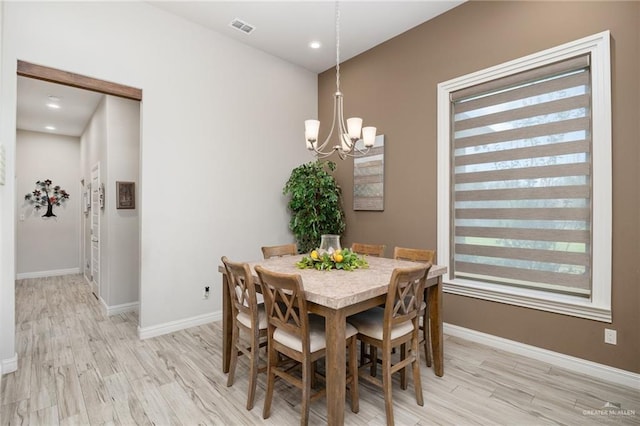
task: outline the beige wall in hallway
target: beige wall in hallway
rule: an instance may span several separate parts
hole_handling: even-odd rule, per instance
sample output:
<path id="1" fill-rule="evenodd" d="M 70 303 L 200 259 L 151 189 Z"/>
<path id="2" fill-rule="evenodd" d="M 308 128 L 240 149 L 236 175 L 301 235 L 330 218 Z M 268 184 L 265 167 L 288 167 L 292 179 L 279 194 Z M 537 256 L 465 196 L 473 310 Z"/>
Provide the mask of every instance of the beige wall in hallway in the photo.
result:
<path id="1" fill-rule="evenodd" d="M 341 88 L 345 95 L 345 116 L 363 116 L 366 125 L 377 125 L 379 134 L 385 134 L 385 212 L 354 212 L 352 208 L 353 162 L 338 160 L 337 178 L 343 189 L 348 225 L 342 242 L 346 247 L 353 241 L 387 244 L 386 255 L 391 256 L 394 245 L 428 248 L 436 248 L 436 85 L 441 82 L 609 29 L 612 37 L 613 166 L 613 323 L 609 324 L 448 294 L 444 298 L 445 322 L 630 371 L 640 373 L 640 272 L 638 268 L 640 231 L 639 227 L 640 179 L 638 168 L 640 161 L 638 112 L 640 108 L 640 2 L 479 2 L 473 1 L 464 4 L 341 65 Z M 319 76 L 319 118 L 323 121 L 322 132 L 330 121 L 332 94 L 335 90 L 335 71 L 331 69 Z M 604 344 L 604 327 L 618 329 L 618 346 Z"/>

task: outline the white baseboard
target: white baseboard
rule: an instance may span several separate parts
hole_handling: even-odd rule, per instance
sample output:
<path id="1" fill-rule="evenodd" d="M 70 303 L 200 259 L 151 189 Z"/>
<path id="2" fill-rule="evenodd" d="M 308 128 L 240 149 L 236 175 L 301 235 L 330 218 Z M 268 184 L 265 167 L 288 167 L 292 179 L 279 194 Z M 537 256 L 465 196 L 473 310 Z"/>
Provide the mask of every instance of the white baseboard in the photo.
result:
<path id="1" fill-rule="evenodd" d="M 222 311 L 221 311 L 211 313 L 169 322 L 149 327 L 138 327 L 138 335 L 140 339 L 146 339 L 166 334 L 188 328 L 222 320 Z"/>
<path id="2" fill-rule="evenodd" d="M 10 373 L 16 371 L 18 368 L 18 357 L 16 352 L 13 357 L 6 359 L 4 359 L 0 360 L 0 375 L 2 375 Z"/>
<path id="3" fill-rule="evenodd" d="M 138 311 L 139 302 L 134 302 L 116 305 L 111 306 L 107 305 L 103 298 L 99 298 L 102 305 L 104 313 L 108 316 L 118 315 L 118 314 L 135 311 Z"/>
<path id="4" fill-rule="evenodd" d="M 453 336 L 479 343 L 512 353 L 528 357 L 582 374 L 594 377 L 621 385 L 640 390 L 640 374 L 635 373 L 575 357 L 544 349 L 488 334 L 455 325 L 444 323 L 444 333 Z"/>
<path id="5" fill-rule="evenodd" d="M 59 269 L 57 270 L 41 271 L 22 273 L 17 273 L 17 279 L 26 279 L 47 277 L 67 275 L 71 275 L 80 274 L 80 268 Z"/>

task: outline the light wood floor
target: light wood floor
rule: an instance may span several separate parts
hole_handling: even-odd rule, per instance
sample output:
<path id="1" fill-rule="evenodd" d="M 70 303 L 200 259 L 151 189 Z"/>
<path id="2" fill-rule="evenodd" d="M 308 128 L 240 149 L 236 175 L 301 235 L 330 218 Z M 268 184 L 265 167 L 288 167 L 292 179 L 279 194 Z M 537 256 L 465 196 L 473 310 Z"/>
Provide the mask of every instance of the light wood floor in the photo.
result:
<path id="1" fill-rule="evenodd" d="M 282 426 L 299 424 L 299 392 L 280 384 L 275 391 L 271 419 L 263 420 L 261 415 L 264 396 L 264 375 L 260 376 L 254 409 L 246 412 L 246 363 L 239 364 L 234 387 L 226 388 L 226 376 L 221 371 L 221 323 L 215 323 L 141 341 L 136 337 L 137 317 L 134 313 L 105 317 L 81 276 L 19 280 L 16 286 L 17 351 L 19 356 L 19 370 L 2 378 L 0 408 L 2 425 L 111 424 L 194 425 L 198 424 L 239 425 L 268 424 Z M 453 337 L 445 339 L 445 376 L 439 379 L 425 366 L 422 371 L 425 406 L 416 406 L 412 384 L 403 392 L 398 385 L 393 389 L 396 425 L 465 424 L 535 425 L 540 424 L 586 425 L 591 424 L 640 424 L 640 396 L 637 391 L 579 375 L 527 358 L 506 353 Z M 385 416 L 381 391 L 362 382 L 359 414 L 345 412 L 345 423 L 349 425 L 383 425 Z M 312 405 L 310 419 L 312 425 L 325 424 L 325 402 L 323 398 Z M 607 403 L 619 404 L 622 410 L 603 408 Z"/>

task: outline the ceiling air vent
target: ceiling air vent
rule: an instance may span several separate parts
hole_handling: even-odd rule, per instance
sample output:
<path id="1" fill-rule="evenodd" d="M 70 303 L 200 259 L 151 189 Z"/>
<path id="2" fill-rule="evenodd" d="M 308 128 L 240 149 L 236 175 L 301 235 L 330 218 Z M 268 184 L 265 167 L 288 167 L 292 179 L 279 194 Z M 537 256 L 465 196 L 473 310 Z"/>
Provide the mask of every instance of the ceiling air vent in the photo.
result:
<path id="1" fill-rule="evenodd" d="M 235 18 L 235 19 L 231 21 L 230 26 L 234 28 L 247 34 L 250 34 L 255 28 L 254 26 L 243 21 L 237 18 Z"/>

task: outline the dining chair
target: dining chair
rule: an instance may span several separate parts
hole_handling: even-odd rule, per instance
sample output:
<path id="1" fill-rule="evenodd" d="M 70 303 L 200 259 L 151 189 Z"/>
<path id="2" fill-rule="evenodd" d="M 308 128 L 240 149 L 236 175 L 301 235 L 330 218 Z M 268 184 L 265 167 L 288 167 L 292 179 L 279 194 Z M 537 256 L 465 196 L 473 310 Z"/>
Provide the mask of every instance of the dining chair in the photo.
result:
<path id="1" fill-rule="evenodd" d="M 394 425 L 392 393 L 392 374 L 401 371 L 401 389 L 407 389 L 406 374 L 406 367 L 412 365 L 415 394 L 417 405 L 424 406 L 420 374 L 419 351 L 419 318 L 418 313 L 423 300 L 423 293 L 427 275 L 432 264 L 425 264 L 414 267 L 406 268 L 397 268 L 393 271 L 384 307 L 376 307 L 349 317 L 348 321 L 358 329 L 357 339 L 371 346 L 371 360 L 360 367 L 361 378 L 383 388 L 387 425 Z M 382 368 L 382 379 L 377 378 L 370 370 L 378 366 L 377 353 L 378 348 L 381 352 Z M 392 348 L 400 347 L 400 360 L 392 364 Z M 406 350 L 406 344 L 410 344 L 410 351 Z"/>
<path id="2" fill-rule="evenodd" d="M 394 250 L 394 259 L 434 264 L 436 261 L 436 251 L 427 249 L 417 249 L 413 248 L 395 247 Z M 419 316 L 423 319 L 420 327 L 422 334 L 420 344 L 424 344 L 425 357 L 426 365 L 431 368 L 432 360 L 429 320 L 429 307 L 425 300 L 419 313 Z"/>
<path id="3" fill-rule="evenodd" d="M 239 355 L 245 355 L 249 362 L 249 381 L 247 402 L 246 406 L 247 410 L 252 410 L 254 403 L 257 379 L 258 373 L 266 371 L 266 364 L 260 366 L 259 349 L 267 345 L 267 320 L 264 305 L 257 303 L 256 290 L 249 264 L 233 262 L 223 255 L 222 259 L 227 275 L 229 297 L 231 301 L 232 332 L 231 345 L 231 353 L 227 386 L 233 385 L 237 363 Z M 240 332 L 246 334 L 249 346 L 240 340 Z"/>
<path id="4" fill-rule="evenodd" d="M 351 251 L 358 254 L 378 257 L 382 257 L 384 254 L 385 245 L 379 244 L 367 244 L 354 242 L 351 247 Z"/>
<path id="5" fill-rule="evenodd" d="M 311 390 L 315 370 L 314 363 L 325 356 L 326 344 L 324 318 L 308 313 L 306 299 L 301 276 L 297 274 L 284 274 L 270 271 L 258 265 L 255 269 L 258 275 L 264 296 L 268 323 L 268 346 L 267 385 L 263 413 L 263 418 L 269 418 L 276 376 L 302 390 L 301 425 L 307 425 L 309 416 L 309 403 L 327 394 L 325 388 L 312 395 Z M 347 383 L 350 389 L 351 409 L 355 414 L 359 411 L 357 357 L 355 353 L 357 329 L 347 322 L 345 335 L 348 348 L 348 370 Z M 301 369 L 301 380 L 291 373 L 292 367 L 281 363 L 280 353 L 296 363 Z"/>
<path id="6" fill-rule="evenodd" d="M 351 246 L 351 251 L 358 254 L 378 257 L 382 257 L 384 254 L 385 245 L 379 244 L 369 244 L 353 242 Z M 365 344 L 361 341 L 360 348 L 360 362 L 364 363 L 366 358 L 368 359 L 367 349 Z"/>
<path id="7" fill-rule="evenodd" d="M 291 244 L 280 245 L 272 246 L 265 246 L 261 247 L 264 259 L 268 259 L 274 257 L 278 257 L 296 255 L 298 254 L 297 246 L 296 242 Z"/>

